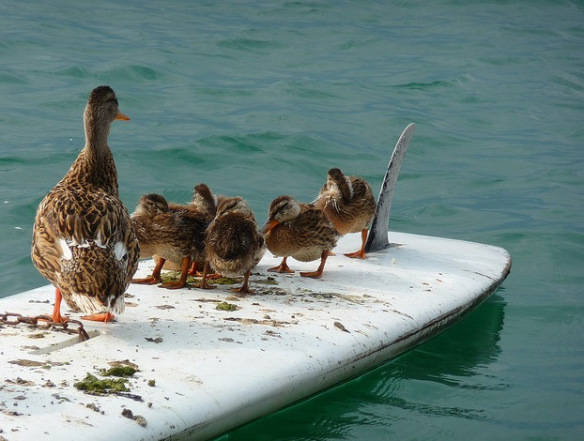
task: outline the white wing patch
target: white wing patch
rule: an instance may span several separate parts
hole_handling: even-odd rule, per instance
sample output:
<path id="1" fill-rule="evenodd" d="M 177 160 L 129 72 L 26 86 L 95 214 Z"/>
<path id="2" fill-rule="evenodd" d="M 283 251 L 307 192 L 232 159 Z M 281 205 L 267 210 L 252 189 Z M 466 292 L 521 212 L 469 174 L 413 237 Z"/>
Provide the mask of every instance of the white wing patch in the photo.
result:
<path id="1" fill-rule="evenodd" d="M 114 252 L 115 256 L 118 261 L 123 261 L 127 256 L 127 249 L 124 243 L 120 241 L 114 245 Z"/>
<path id="2" fill-rule="evenodd" d="M 66 240 L 60 237 L 57 241 L 61 249 L 61 255 L 62 259 L 69 260 L 71 260 L 73 257 L 72 253 L 68 244 Z"/>
<path id="3" fill-rule="evenodd" d="M 97 238 L 94 240 L 84 240 L 81 242 L 77 242 L 76 239 L 69 239 L 59 238 L 57 242 L 61 250 L 62 258 L 65 260 L 70 260 L 74 258 L 71 250 L 72 247 L 83 248 L 89 248 L 94 245 L 102 249 L 108 248 L 107 242 L 106 240 L 105 244 L 101 232 L 98 232 Z M 127 251 L 123 243 L 119 242 L 114 246 L 114 252 L 118 260 L 122 260 Z"/>
<path id="4" fill-rule="evenodd" d="M 96 246 L 97 246 L 100 248 L 105 249 L 107 246 L 108 245 L 103 243 L 103 238 L 101 232 L 102 231 L 98 232 L 97 237 L 94 242 Z"/>

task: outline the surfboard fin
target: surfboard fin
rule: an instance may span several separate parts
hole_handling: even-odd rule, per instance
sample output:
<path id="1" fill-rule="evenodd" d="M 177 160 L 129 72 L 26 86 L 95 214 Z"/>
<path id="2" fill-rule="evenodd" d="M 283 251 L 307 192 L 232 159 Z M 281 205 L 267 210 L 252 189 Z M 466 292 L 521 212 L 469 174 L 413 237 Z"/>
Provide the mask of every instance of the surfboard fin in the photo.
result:
<path id="1" fill-rule="evenodd" d="M 365 248 L 366 253 L 379 250 L 389 247 L 388 230 L 391 204 L 396 183 L 404 156 L 413 135 L 415 124 L 411 122 L 403 131 L 398 140 L 393 150 L 383 182 L 380 188 L 375 215 L 371 225 Z"/>

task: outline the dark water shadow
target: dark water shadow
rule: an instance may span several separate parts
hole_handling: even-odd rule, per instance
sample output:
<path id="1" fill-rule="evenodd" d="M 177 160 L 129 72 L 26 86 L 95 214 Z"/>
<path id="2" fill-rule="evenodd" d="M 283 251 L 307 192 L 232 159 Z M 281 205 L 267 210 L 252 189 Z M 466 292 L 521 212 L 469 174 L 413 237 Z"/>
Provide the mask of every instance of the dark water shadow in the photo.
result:
<path id="1" fill-rule="evenodd" d="M 260 418 L 215 439 L 215 441 L 264 440 L 328 440 L 354 438 L 351 434 L 356 426 L 363 425 L 390 427 L 396 417 L 392 417 L 392 407 L 434 416 L 455 416 L 460 418 L 483 419 L 481 413 L 471 409 L 445 407 L 409 401 L 399 396 L 399 389 L 404 383 L 421 381 L 463 389 L 502 389 L 505 385 L 485 385 L 478 381 L 463 381 L 477 374 L 479 370 L 496 361 L 501 351 L 499 344 L 500 334 L 503 328 L 506 303 L 502 295 L 505 288 L 501 287 L 494 295 L 459 322 L 442 333 L 403 355 L 357 378 L 328 390 L 273 414 Z M 383 418 L 370 412 L 366 408 L 379 404 L 388 409 Z"/>

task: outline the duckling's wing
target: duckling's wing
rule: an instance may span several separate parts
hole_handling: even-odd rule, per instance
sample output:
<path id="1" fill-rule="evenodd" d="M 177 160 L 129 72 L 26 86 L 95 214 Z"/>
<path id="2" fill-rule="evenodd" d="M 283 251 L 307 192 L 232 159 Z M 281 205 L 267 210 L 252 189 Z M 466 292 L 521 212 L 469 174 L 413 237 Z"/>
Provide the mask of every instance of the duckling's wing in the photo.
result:
<path id="1" fill-rule="evenodd" d="M 298 216 L 294 222 L 294 228 L 296 235 L 297 241 L 300 246 L 319 246 L 328 249 L 334 248 L 338 239 L 339 234 L 327 218 L 323 211 L 311 205 L 306 205 Z"/>

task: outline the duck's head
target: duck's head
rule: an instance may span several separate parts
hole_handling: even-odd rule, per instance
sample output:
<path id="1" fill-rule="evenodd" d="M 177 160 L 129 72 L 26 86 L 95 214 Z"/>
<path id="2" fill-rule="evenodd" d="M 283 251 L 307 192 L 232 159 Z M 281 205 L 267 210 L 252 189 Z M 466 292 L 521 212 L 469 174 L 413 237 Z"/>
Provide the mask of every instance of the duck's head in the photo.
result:
<path id="1" fill-rule="evenodd" d="M 115 93 L 111 87 L 107 86 L 99 86 L 91 91 L 85 111 L 85 120 L 96 123 L 109 124 L 115 120 L 129 120 L 130 118 L 119 111 L 119 105 Z"/>
<path id="2" fill-rule="evenodd" d="M 227 213 L 238 213 L 242 214 L 247 217 L 251 216 L 253 219 L 253 214 L 251 210 L 244 200 L 240 197 L 227 197 L 222 200 L 217 207 L 216 217 L 219 217 Z"/>
<path id="3" fill-rule="evenodd" d="M 290 196 L 284 195 L 273 200 L 270 206 L 268 214 L 268 218 L 262 230 L 265 234 L 269 233 L 276 226 L 281 223 L 294 219 L 300 214 L 301 210 L 300 204 Z"/>
<path id="4" fill-rule="evenodd" d="M 210 213 L 215 214 L 218 203 L 216 196 L 212 194 L 212 193 L 208 186 L 204 183 L 200 183 L 194 187 L 192 204 Z"/>
<path id="5" fill-rule="evenodd" d="M 156 194 L 146 194 L 141 197 L 132 216 L 141 215 L 150 216 L 154 216 L 163 213 L 168 212 L 169 208 L 166 200 L 163 196 Z"/>

